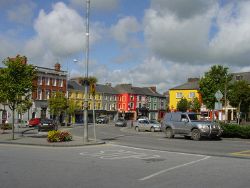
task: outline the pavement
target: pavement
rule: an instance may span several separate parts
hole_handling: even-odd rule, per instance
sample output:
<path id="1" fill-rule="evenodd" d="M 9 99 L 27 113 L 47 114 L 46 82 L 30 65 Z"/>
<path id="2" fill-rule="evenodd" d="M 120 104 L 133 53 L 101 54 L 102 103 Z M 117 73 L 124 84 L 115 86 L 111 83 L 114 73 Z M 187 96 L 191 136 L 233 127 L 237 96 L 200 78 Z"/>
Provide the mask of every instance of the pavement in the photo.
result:
<path id="1" fill-rule="evenodd" d="M 0 130 L 0 144 L 7 144 L 28 145 L 44 146 L 61 147 L 66 147 L 83 146 L 103 144 L 105 144 L 106 143 L 102 141 L 89 139 L 89 142 L 85 143 L 84 144 L 83 137 L 80 137 L 72 135 L 72 141 L 62 142 L 48 142 L 47 140 L 47 136 L 48 132 L 38 132 L 37 128 L 21 127 L 17 127 L 15 128 L 14 141 L 12 138 L 12 130 Z M 59 130 L 66 130 L 70 132 L 70 128 L 68 128 L 60 127 Z"/>

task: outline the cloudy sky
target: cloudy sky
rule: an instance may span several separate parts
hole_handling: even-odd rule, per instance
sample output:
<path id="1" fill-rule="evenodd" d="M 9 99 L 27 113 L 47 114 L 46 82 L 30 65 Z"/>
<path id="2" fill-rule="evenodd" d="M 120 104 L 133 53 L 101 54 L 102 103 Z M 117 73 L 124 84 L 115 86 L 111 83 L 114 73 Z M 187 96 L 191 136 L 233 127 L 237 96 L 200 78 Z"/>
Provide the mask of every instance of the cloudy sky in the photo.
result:
<path id="1" fill-rule="evenodd" d="M 250 71 L 250 0 L 126 0 L 91 0 L 90 19 L 90 47 L 89 74 L 97 77 L 100 84 L 110 82 L 114 85 L 120 83 L 131 83 L 135 86 L 157 86 L 157 90 L 161 93 L 186 81 L 188 77 L 201 77 L 212 65 L 219 64 L 230 68 L 230 72 L 243 72 Z M 56 62 L 60 62 L 64 70 L 68 70 L 70 77 L 85 75 L 85 51 L 86 39 L 85 30 L 86 0 L 45 0 L 41 1 L 29 0 L 0 0 L 0 58 L 2 62 L 7 56 L 26 55 L 30 64 L 52 68 Z"/>

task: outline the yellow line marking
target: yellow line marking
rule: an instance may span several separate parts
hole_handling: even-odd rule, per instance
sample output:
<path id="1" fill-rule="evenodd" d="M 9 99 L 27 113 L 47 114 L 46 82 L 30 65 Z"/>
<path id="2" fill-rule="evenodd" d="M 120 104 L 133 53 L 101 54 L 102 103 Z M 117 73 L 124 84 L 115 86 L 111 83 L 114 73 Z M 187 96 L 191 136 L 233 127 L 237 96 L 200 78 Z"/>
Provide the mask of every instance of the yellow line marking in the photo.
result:
<path id="1" fill-rule="evenodd" d="M 246 156 L 250 157 L 250 150 L 247 150 L 243 151 L 231 153 L 232 155 L 241 156 Z"/>

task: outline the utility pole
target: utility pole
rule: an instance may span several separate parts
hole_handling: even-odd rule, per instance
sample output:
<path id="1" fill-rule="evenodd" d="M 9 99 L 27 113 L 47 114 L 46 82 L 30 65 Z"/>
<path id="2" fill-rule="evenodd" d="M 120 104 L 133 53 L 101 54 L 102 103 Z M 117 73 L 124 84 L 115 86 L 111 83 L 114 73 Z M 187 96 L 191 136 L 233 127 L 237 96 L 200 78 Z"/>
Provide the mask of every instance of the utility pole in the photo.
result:
<path id="1" fill-rule="evenodd" d="M 85 83 L 84 81 L 85 88 L 84 95 L 85 93 L 84 102 L 84 127 L 83 142 L 86 143 L 89 141 L 88 138 L 88 80 L 88 72 L 89 54 L 89 14 L 90 4 L 90 0 L 86 0 L 87 5 L 86 16 L 86 49 L 85 62 Z"/>

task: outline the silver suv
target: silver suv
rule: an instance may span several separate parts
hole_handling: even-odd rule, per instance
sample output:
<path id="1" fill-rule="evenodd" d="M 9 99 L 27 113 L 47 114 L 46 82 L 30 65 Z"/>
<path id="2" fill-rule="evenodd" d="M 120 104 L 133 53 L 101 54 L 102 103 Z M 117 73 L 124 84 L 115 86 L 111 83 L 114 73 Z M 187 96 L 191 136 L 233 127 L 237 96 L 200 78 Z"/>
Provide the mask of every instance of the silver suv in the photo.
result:
<path id="1" fill-rule="evenodd" d="M 208 121 L 204 119 L 203 121 L 201 114 L 188 112 L 173 112 L 171 113 L 166 113 L 162 122 L 161 129 L 166 133 L 166 137 L 169 138 L 173 138 L 176 134 L 185 136 L 186 137 L 190 137 L 194 140 L 199 140 L 203 137 L 215 138 L 220 139 L 221 135 L 223 131 L 220 126 L 215 122 Z"/>

